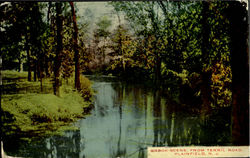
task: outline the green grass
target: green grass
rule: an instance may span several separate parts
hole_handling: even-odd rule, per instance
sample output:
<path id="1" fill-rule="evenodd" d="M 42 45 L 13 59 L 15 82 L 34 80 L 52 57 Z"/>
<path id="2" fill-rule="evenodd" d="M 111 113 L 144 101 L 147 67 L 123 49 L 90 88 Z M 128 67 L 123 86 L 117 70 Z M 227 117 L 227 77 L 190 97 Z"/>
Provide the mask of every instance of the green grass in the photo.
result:
<path id="1" fill-rule="evenodd" d="M 82 85 L 82 91 L 80 92 L 76 91 L 72 86 L 73 84 L 70 78 L 67 85 L 65 80 L 60 88 L 61 92 L 60 97 L 54 95 L 52 90 L 52 86 L 51 79 L 44 80 L 43 86 L 50 90 L 48 90 L 41 93 L 40 84 L 39 82 L 30 82 L 22 80 L 8 81 L 3 85 L 14 84 L 15 92 L 10 92 L 13 87 L 9 87 L 9 90 L 6 90 L 4 95 L 2 95 L 1 104 L 1 108 L 2 112 L 1 116 L 4 126 L 3 131 L 7 134 L 13 134 L 13 132 L 20 134 L 37 135 L 49 134 L 53 132 L 59 133 L 64 130 L 69 128 L 73 129 L 67 125 L 78 120 L 79 118 L 84 117 L 84 108 L 90 107 L 93 93 L 93 91 L 91 88 L 91 82 L 85 77 L 81 77 Z M 3 80 L 13 78 L 17 79 L 25 77 L 24 73 L 12 72 L 8 70 L 1 74 L 5 74 Z"/>
<path id="2" fill-rule="evenodd" d="M 2 77 L 2 78 L 7 79 L 12 79 L 23 78 L 27 78 L 28 74 L 28 72 L 20 72 L 9 70 L 3 70 L 5 71 L 1 71 Z"/>

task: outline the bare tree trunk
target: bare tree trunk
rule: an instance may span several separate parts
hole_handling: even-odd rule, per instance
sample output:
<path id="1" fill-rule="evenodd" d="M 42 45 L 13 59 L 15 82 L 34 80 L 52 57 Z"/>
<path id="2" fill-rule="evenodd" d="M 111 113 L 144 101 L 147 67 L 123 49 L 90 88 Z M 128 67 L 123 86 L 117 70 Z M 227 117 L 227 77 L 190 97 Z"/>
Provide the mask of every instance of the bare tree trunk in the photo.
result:
<path id="1" fill-rule="evenodd" d="M 34 81 L 37 81 L 37 61 L 35 59 L 34 62 L 33 73 L 34 71 L 33 76 L 34 74 L 33 78 L 34 76 Z"/>
<path id="2" fill-rule="evenodd" d="M 59 88 L 60 84 L 60 75 L 61 59 L 62 45 L 62 6 L 61 2 L 56 2 L 56 17 L 57 33 L 57 44 L 56 55 L 54 63 L 55 63 L 54 68 L 54 94 L 58 96 L 60 96 Z"/>
<path id="3" fill-rule="evenodd" d="M 23 65 L 22 58 L 20 57 L 18 58 L 19 62 L 19 72 L 23 72 Z"/>
<path id="4" fill-rule="evenodd" d="M 79 60 L 79 55 L 78 42 L 77 38 L 78 34 L 78 29 L 76 19 L 75 11 L 74 7 L 74 3 L 72 2 L 68 2 L 70 3 L 73 19 L 73 25 L 74 29 L 73 38 L 74 44 L 74 48 L 75 56 L 74 54 L 75 62 L 75 88 L 79 90 L 80 88 L 80 75 Z"/>
<path id="5" fill-rule="evenodd" d="M 43 91 L 43 79 L 44 75 L 43 74 L 44 68 L 43 64 L 44 65 L 43 63 L 45 59 L 44 54 L 40 53 L 40 56 L 38 60 L 38 75 L 40 82 L 40 88 L 42 93 Z"/>
<path id="6" fill-rule="evenodd" d="M 28 72 L 28 81 L 31 81 L 31 72 L 30 57 L 30 49 L 28 41 L 30 41 L 28 39 L 28 35 L 26 34 L 25 36 L 26 40 L 25 44 L 27 56 L 27 60 Z"/>
<path id="7" fill-rule="evenodd" d="M 37 65 L 36 63 L 37 67 L 36 65 L 37 71 L 36 70 L 37 75 L 37 78 L 40 79 L 41 75 L 40 77 L 41 70 L 42 66 L 41 68 L 41 63 L 43 59 L 42 60 L 42 55 L 38 55 L 41 56 L 37 59 L 39 60 L 36 60 Z"/>
<path id="8" fill-rule="evenodd" d="M 49 69 L 49 65 L 48 61 L 49 63 L 48 59 L 49 60 L 46 54 L 44 56 L 45 60 L 44 58 L 45 62 L 44 67 L 45 65 L 44 69 L 45 68 L 46 77 L 49 77 L 50 76 Z M 48 6 L 47 21 L 48 26 L 49 24 L 50 19 L 51 11 L 52 2 L 48 2 Z M 50 24 L 50 31 L 52 31 L 51 26 Z"/>

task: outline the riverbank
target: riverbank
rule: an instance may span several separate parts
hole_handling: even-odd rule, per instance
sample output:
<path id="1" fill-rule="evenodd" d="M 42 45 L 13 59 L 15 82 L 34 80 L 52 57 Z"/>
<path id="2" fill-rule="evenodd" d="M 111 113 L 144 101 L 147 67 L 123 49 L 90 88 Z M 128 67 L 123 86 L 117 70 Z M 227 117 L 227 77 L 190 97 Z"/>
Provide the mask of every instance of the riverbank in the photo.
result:
<path id="1" fill-rule="evenodd" d="M 2 130 L 4 135 L 20 135 L 25 137 L 28 136 L 36 136 L 47 135 L 53 133 L 58 133 L 72 127 L 68 126 L 74 122 L 83 117 L 86 113 L 86 109 L 89 109 L 91 106 L 91 99 L 93 94 L 93 90 L 91 88 L 91 82 L 86 78 L 82 76 L 81 79 L 85 81 L 81 83 L 83 88 L 80 93 L 73 88 L 72 78 L 66 81 L 62 81 L 62 85 L 60 89 L 61 92 L 60 97 L 53 95 L 53 87 L 52 83 L 51 78 L 44 79 L 42 85 L 39 81 L 33 82 L 28 82 L 26 72 L 21 73 L 17 72 L 9 71 L 2 71 L 3 83 L 1 105 L 1 119 L 3 126 Z"/>

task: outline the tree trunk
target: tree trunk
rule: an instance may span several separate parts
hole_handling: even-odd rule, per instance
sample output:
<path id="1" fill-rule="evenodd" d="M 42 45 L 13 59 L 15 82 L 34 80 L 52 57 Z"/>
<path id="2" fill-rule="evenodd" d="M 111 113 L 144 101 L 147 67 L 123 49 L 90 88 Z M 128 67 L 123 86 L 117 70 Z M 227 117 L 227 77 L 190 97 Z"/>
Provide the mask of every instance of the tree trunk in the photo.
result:
<path id="1" fill-rule="evenodd" d="M 27 60 L 28 72 L 28 81 L 31 81 L 31 72 L 30 57 L 30 49 L 28 41 L 29 41 L 28 38 L 28 34 L 27 36 L 28 31 L 25 36 L 26 39 L 25 44 L 27 56 Z"/>
<path id="2" fill-rule="evenodd" d="M 42 93 L 43 91 L 43 80 L 44 74 L 43 76 L 43 71 L 40 71 L 40 88 Z"/>
<path id="3" fill-rule="evenodd" d="M 158 89 L 160 85 L 161 75 L 161 59 L 158 52 L 156 52 L 156 58 L 155 73 L 155 84 Z"/>
<path id="4" fill-rule="evenodd" d="M 22 58 L 20 56 L 18 60 L 19 60 L 19 72 L 23 72 L 23 65 Z"/>
<path id="5" fill-rule="evenodd" d="M 56 55 L 54 63 L 54 94 L 58 96 L 60 96 L 59 88 L 60 84 L 60 75 L 61 59 L 62 45 L 62 3 L 58 2 L 56 2 L 56 17 L 57 35 L 57 42 Z"/>
<path id="6" fill-rule="evenodd" d="M 231 53 L 232 61 L 231 59 L 232 75 L 232 137 L 234 145 L 249 145 L 249 75 L 248 49 L 247 42 L 248 31 L 247 16 L 247 11 L 245 6 L 243 6 L 241 2 L 231 2 L 226 13 L 228 18 L 230 22 L 230 27 L 229 31 L 231 38 Z"/>
<path id="7" fill-rule="evenodd" d="M 40 56 L 36 62 L 37 64 L 36 65 L 37 71 L 36 72 L 37 74 L 37 78 L 40 79 L 41 77 L 41 72 L 42 66 L 41 68 L 42 57 L 41 56 L 43 55 L 40 55 Z"/>
<path id="8" fill-rule="evenodd" d="M 49 65 L 48 58 L 45 54 L 45 65 L 44 66 L 46 77 L 49 77 L 50 76 L 49 71 Z"/>
<path id="9" fill-rule="evenodd" d="M 44 59 L 45 65 L 44 63 L 45 68 L 44 66 L 46 76 L 44 77 L 50 77 L 49 68 L 49 62 L 48 64 L 49 60 L 46 54 L 44 54 Z M 52 2 L 48 2 L 48 6 L 47 19 L 47 23 L 49 26 L 50 21 L 49 23 L 50 20 L 50 18 L 51 12 Z M 52 28 L 51 24 L 49 28 L 50 30 L 51 31 L 52 31 L 51 26 Z"/>
<path id="10" fill-rule="evenodd" d="M 44 65 L 43 63 L 45 59 L 44 54 L 40 52 L 40 56 L 38 60 L 38 74 L 37 72 L 40 82 L 41 93 L 42 91 L 43 93 L 43 79 L 44 75 L 43 74 L 44 68 L 43 64 Z"/>
<path id="11" fill-rule="evenodd" d="M 74 33 L 73 34 L 74 49 L 75 55 L 74 53 L 75 63 L 75 88 L 79 90 L 80 88 L 80 76 L 79 55 L 78 42 L 77 38 L 78 34 L 78 29 L 76 19 L 75 11 L 74 7 L 74 3 L 73 2 L 69 2 L 71 7 L 72 14 L 73 20 Z"/>
<path id="12" fill-rule="evenodd" d="M 38 61 L 34 60 L 34 65 L 33 69 L 34 73 L 33 76 L 34 74 L 33 78 L 34 76 L 34 81 L 37 81 L 37 62 Z"/>
<path id="13" fill-rule="evenodd" d="M 43 91 L 43 62 L 44 58 L 43 55 L 40 55 L 40 57 L 38 61 L 38 75 L 40 82 L 40 87 L 42 93 Z"/>

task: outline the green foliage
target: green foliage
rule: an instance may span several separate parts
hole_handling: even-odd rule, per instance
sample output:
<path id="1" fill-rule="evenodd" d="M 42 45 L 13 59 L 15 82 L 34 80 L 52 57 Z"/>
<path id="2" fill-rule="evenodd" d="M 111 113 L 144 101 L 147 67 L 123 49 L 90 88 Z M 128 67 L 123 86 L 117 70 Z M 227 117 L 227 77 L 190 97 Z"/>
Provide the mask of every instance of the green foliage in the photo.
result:
<path id="1" fill-rule="evenodd" d="M 82 96 L 84 100 L 88 102 L 92 102 L 93 100 L 94 92 L 92 88 L 92 83 L 89 79 L 82 75 L 80 75 L 80 83 L 81 83 L 80 87 L 80 91 L 78 93 Z M 62 89 L 65 89 L 63 90 L 64 92 L 62 93 L 70 93 L 72 90 L 73 89 L 69 87 L 74 87 L 74 76 L 73 76 L 69 78 L 66 79 L 68 80 L 64 80 L 63 83 Z"/>
<path id="2" fill-rule="evenodd" d="M 110 35 L 109 27 L 111 26 L 111 20 L 106 16 L 102 16 L 104 17 L 100 17 L 96 24 L 97 28 L 95 31 L 95 36 L 106 38 Z"/>
<path id="3" fill-rule="evenodd" d="M 133 28 L 136 34 L 133 41 L 138 41 L 132 56 L 128 57 L 133 61 L 137 61 L 136 64 L 143 65 L 143 69 L 147 71 L 151 79 L 153 79 L 157 76 L 156 72 L 160 70 L 160 75 L 163 85 L 174 86 L 172 85 L 179 86 L 187 84 L 191 90 L 196 87 L 195 92 L 200 95 L 199 90 L 201 82 L 203 82 L 200 77 L 203 71 L 212 71 L 211 84 L 211 93 L 213 100 L 213 106 L 228 106 L 230 102 L 231 94 L 230 84 L 232 76 L 231 76 L 229 58 L 230 54 L 229 45 L 230 41 L 228 31 L 228 21 L 224 15 L 224 11 L 228 6 L 228 2 L 210 2 L 208 8 L 206 23 L 208 36 L 203 38 L 203 33 L 204 27 L 202 23 L 203 17 L 204 16 L 203 11 L 204 7 L 203 2 L 180 2 L 176 3 L 172 2 L 158 2 L 112 2 L 110 3 L 117 12 L 123 12 L 130 23 L 131 28 Z M 206 38 L 208 38 L 207 48 L 206 49 L 208 53 L 204 54 L 202 41 Z M 115 60 L 113 67 L 121 67 L 122 60 Z M 214 66 L 216 62 L 223 66 L 223 68 Z M 198 74 L 195 80 L 193 74 Z M 215 76 L 217 76 L 219 80 L 214 80 Z M 222 72 L 218 73 L 220 69 Z M 156 65 L 160 62 L 159 66 Z"/>
<path id="4" fill-rule="evenodd" d="M 138 43 L 138 41 L 132 39 L 128 32 L 128 30 L 123 27 L 124 26 L 118 25 L 112 37 L 111 38 L 112 43 L 113 41 L 113 45 L 111 46 L 114 52 L 113 53 L 113 60 L 108 68 L 112 70 L 121 70 L 125 71 L 128 68 L 138 67 L 142 67 L 142 65 L 139 60 L 136 60 L 136 54 Z"/>
<path id="5" fill-rule="evenodd" d="M 71 77 L 74 71 L 74 55 L 72 51 L 68 50 L 64 50 L 61 55 L 62 57 L 62 69 L 61 74 L 62 72 L 62 77 L 65 79 Z"/>
<path id="6" fill-rule="evenodd" d="M 80 88 L 80 92 L 79 92 L 81 95 L 85 100 L 86 101 L 92 101 L 94 93 L 93 89 L 91 88 L 92 84 L 90 80 L 84 76 L 82 74 L 80 77 L 80 84 L 81 82 Z"/>
<path id="7" fill-rule="evenodd" d="M 212 72 L 212 76 L 211 80 L 212 82 L 211 87 L 212 93 L 213 105 L 211 105 L 215 107 L 220 106 L 224 107 L 229 106 L 230 106 L 232 99 L 232 93 L 231 89 L 232 79 L 232 75 L 231 68 L 226 66 L 221 63 L 217 63 L 212 67 L 210 68 Z"/>

